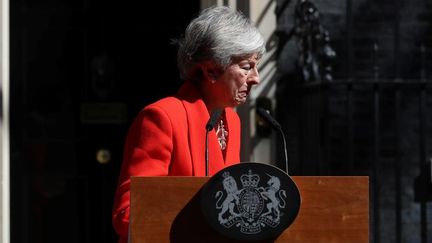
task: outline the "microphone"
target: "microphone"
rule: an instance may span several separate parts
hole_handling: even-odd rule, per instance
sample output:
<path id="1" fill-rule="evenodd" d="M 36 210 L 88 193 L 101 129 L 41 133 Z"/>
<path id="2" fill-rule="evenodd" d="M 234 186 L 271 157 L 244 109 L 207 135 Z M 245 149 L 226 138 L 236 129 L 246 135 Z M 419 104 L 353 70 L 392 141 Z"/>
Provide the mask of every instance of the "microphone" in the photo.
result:
<path id="1" fill-rule="evenodd" d="M 281 129 L 281 125 L 271 116 L 267 110 L 261 107 L 258 107 L 257 110 L 258 114 L 268 123 L 274 128 L 274 129 L 279 130 Z"/>
<path id="2" fill-rule="evenodd" d="M 220 117 L 222 113 L 222 109 L 215 109 L 211 114 L 209 119 L 206 125 L 206 128 L 207 132 L 211 131 L 214 127 L 217 121 Z"/>
<path id="3" fill-rule="evenodd" d="M 286 168 L 286 172 L 289 176 L 288 169 L 288 163 L 287 146 L 284 132 L 282 129 L 281 125 L 271 116 L 267 110 L 261 107 L 258 107 L 256 110 L 259 115 L 269 124 L 282 135 L 284 147 L 285 164 Z"/>
<path id="4" fill-rule="evenodd" d="M 216 109 L 214 110 L 213 110 L 207 123 L 205 129 L 206 129 L 205 148 L 205 162 L 206 176 L 210 175 L 209 174 L 209 159 L 208 152 L 209 154 L 208 147 L 208 134 L 214 127 L 221 115 L 223 110 L 221 109 Z"/>

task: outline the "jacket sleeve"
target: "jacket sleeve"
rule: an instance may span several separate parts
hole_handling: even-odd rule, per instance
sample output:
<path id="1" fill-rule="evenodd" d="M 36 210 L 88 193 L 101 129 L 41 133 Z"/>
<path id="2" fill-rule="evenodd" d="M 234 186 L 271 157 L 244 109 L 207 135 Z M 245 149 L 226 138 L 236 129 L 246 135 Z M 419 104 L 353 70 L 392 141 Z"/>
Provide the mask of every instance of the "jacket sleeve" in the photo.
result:
<path id="1" fill-rule="evenodd" d="M 115 195 L 112 216 L 113 226 L 120 238 L 127 238 L 129 222 L 130 198 L 130 176 L 167 176 L 171 159 L 171 154 L 173 146 L 172 141 L 172 126 L 169 117 L 165 111 L 155 106 L 150 106 L 143 109 L 134 120 L 128 132 L 126 139 L 122 164 L 118 185 Z"/>

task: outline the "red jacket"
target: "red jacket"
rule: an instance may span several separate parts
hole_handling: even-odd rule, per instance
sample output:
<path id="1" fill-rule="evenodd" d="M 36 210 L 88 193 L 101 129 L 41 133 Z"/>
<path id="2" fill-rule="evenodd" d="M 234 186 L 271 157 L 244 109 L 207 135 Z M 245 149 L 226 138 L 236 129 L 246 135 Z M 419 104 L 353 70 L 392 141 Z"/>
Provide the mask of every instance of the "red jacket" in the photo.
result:
<path id="1" fill-rule="evenodd" d="M 147 106 L 141 111 L 133 122 L 127 136 L 124 149 L 124 153 L 117 191 L 116 191 L 112 216 L 114 229 L 120 237 L 119 242 L 127 242 L 129 219 L 130 191 L 130 176 L 205 176 L 205 143 L 206 131 L 205 126 L 209 119 L 209 114 L 204 103 L 195 87 L 190 82 L 185 82 L 179 91 L 177 97 L 167 97 Z M 240 162 L 240 121 L 236 112 L 231 108 L 225 108 L 226 127 L 228 131 L 228 139 L 224 157 L 217 141 L 215 129 L 208 133 L 209 175 L 213 175 L 225 167 Z"/>

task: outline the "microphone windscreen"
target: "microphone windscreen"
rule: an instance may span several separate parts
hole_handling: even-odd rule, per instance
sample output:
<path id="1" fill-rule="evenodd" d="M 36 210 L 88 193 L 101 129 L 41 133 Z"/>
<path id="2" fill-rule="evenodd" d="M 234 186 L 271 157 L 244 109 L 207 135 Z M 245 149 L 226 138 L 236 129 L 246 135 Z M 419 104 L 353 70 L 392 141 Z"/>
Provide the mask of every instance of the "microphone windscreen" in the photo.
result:
<path id="1" fill-rule="evenodd" d="M 257 109 L 257 113 L 268 123 L 273 127 L 276 129 L 281 129 L 281 127 L 279 123 L 270 115 L 268 111 L 261 107 L 258 107 Z"/>
<path id="2" fill-rule="evenodd" d="M 207 131 L 211 131 L 214 127 L 216 123 L 221 115 L 223 110 L 221 109 L 214 109 L 210 115 L 210 116 L 209 120 L 206 125 L 206 129 Z"/>

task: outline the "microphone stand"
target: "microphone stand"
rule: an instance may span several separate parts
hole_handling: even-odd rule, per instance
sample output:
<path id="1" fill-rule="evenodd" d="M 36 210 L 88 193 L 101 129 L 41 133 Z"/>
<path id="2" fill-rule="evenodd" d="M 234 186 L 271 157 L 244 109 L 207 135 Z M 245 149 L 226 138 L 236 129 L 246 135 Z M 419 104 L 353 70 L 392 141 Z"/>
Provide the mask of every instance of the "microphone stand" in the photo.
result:
<path id="1" fill-rule="evenodd" d="M 207 129 L 206 128 L 205 144 L 205 176 L 207 177 L 209 174 L 209 155 L 208 142 L 208 138 L 209 130 Z"/>
<path id="2" fill-rule="evenodd" d="M 281 127 L 278 128 L 280 129 L 278 129 L 281 135 L 282 135 L 284 148 L 285 165 L 286 167 L 286 172 L 289 176 L 288 165 L 288 160 L 287 149 L 287 145 L 285 135 Z"/>
<path id="3" fill-rule="evenodd" d="M 221 115 L 223 111 L 222 109 L 215 109 L 210 115 L 209 121 L 207 123 L 205 129 L 206 129 L 205 144 L 205 175 L 208 176 L 209 174 L 209 158 L 208 139 L 208 135 L 211 130 L 213 130 L 214 127 L 217 121 Z"/>
<path id="4" fill-rule="evenodd" d="M 284 152 L 286 169 L 286 173 L 289 175 L 288 164 L 287 145 L 284 131 L 282 129 L 281 125 L 270 115 L 268 111 L 263 108 L 259 107 L 256 111 L 262 118 L 270 124 L 272 128 L 276 129 L 282 136 L 284 147 Z"/>

